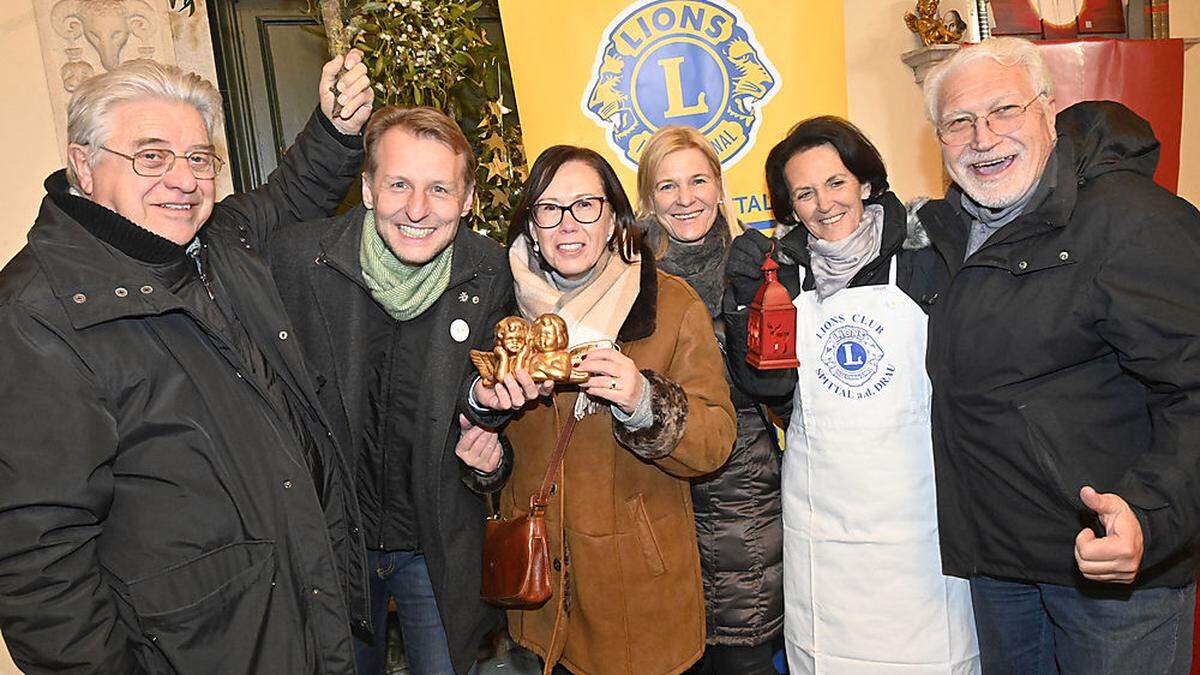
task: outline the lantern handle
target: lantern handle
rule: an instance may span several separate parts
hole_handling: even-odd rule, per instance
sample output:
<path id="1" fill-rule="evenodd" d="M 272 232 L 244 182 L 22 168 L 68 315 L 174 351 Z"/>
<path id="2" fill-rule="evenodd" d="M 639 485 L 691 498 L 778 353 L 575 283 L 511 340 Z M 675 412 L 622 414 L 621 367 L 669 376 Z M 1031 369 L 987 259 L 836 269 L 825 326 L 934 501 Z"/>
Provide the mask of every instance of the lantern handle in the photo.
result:
<path id="1" fill-rule="evenodd" d="M 764 274 L 779 269 L 779 265 L 772 257 L 776 244 L 775 240 L 770 240 L 770 246 L 763 262 L 760 267 Z M 768 277 L 769 280 L 772 277 Z"/>

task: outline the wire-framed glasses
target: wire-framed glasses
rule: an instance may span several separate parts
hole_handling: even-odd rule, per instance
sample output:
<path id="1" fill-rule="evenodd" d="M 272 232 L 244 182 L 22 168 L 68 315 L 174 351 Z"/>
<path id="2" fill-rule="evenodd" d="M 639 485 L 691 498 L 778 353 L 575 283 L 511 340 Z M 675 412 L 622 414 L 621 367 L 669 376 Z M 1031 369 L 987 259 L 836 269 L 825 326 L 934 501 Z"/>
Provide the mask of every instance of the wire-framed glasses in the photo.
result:
<path id="1" fill-rule="evenodd" d="M 996 135 L 1007 135 L 1021 128 L 1028 108 L 1046 93 L 1038 94 L 1025 105 L 1006 105 L 994 109 L 981 118 L 973 114 L 963 114 L 937 125 L 937 136 L 942 143 L 948 146 L 959 146 L 967 144 L 974 135 L 977 122 L 982 119 L 987 128 Z"/>
<path id="2" fill-rule="evenodd" d="M 169 149 L 147 148 L 130 155 L 116 151 L 104 146 L 99 146 L 101 149 L 131 161 L 134 172 L 143 177 L 161 177 L 171 170 L 179 156 Z M 182 154 L 195 179 L 213 179 L 219 172 L 224 162 L 212 152 L 197 150 Z"/>

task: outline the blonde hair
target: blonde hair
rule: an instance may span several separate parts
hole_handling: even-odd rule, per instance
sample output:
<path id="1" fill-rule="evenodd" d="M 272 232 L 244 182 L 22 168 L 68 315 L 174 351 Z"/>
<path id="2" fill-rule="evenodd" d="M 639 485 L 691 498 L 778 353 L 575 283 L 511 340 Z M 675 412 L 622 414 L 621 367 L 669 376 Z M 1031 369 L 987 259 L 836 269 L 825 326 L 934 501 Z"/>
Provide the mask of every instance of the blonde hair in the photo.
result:
<path id="1" fill-rule="evenodd" d="M 655 218 L 653 197 L 657 173 L 662 162 L 672 152 L 693 148 L 698 149 L 705 157 L 717 183 L 720 203 L 719 211 L 723 215 L 732 238 L 743 233 L 743 227 L 737 218 L 727 191 L 719 159 L 711 144 L 694 127 L 670 125 L 659 128 L 646 144 L 640 157 L 637 175 L 638 203 L 638 220 Z M 655 255 L 661 255 L 663 251 L 657 251 Z"/>
<path id="2" fill-rule="evenodd" d="M 81 145 L 88 148 L 88 164 L 95 167 L 100 148 L 110 137 L 109 117 L 113 109 L 119 105 L 131 101 L 153 99 L 184 103 L 192 106 L 198 111 L 205 125 L 210 143 L 223 123 L 221 95 L 213 84 L 199 75 L 184 71 L 176 66 L 163 64 L 147 59 L 138 59 L 126 62 L 111 70 L 87 79 L 75 91 L 67 106 L 67 123 L 68 143 Z M 67 177 L 70 185 L 79 189 L 78 177 L 73 166 L 67 162 Z"/>
<path id="3" fill-rule="evenodd" d="M 464 157 L 463 180 L 468 191 L 473 190 L 476 164 L 476 159 L 470 144 L 455 120 L 439 110 L 425 106 L 404 107 L 396 106 L 387 106 L 373 112 L 365 128 L 363 139 L 365 156 L 364 167 L 367 177 L 373 177 L 377 162 L 376 151 L 381 138 L 388 131 L 394 128 L 404 129 L 416 137 L 436 140 L 449 147 L 455 154 Z"/>
<path id="4" fill-rule="evenodd" d="M 1027 72 L 1036 94 L 1045 94 L 1047 101 L 1053 97 L 1054 85 L 1052 76 L 1035 44 L 1025 39 L 1010 37 L 988 38 L 977 44 L 962 47 L 948 59 L 940 63 L 930 70 L 922 84 L 927 118 L 936 125 L 938 121 L 941 88 L 945 77 L 959 68 L 982 58 L 990 58 L 1004 67 L 1022 66 Z"/>

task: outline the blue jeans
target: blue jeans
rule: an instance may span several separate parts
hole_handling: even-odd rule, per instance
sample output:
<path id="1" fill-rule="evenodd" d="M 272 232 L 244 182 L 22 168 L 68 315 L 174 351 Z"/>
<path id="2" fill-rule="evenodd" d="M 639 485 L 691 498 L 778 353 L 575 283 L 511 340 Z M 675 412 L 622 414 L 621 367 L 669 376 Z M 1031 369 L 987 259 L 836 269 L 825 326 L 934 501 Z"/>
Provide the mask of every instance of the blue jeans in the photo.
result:
<path id="1" fill-rule="evenodd" d="M 369 573 L 371 614 L 374 628 L 373 644 L 355 639 L 356 662 L 359 675 L 382 675 L 386 673 L 387 629 L 388 600 L 394 598 L 404 643 L 404 649 L 409 671 L 415 675 L 440 675 L 453 673 L 447 639 L 433 593 L 432 585 L 424 557 L 419 553 L 404 551 L 370 551 L 366 552 Z"/>
<path id="2" fill-rule="evenodd" d="M 992 675 L 1047 675 L 1058 673 L 1099 675 L 1132 673 L 1187 674 L 1190 670 L 1196 589 L 1195 583 L 1181 588 L 1152 588 L 1135 590 L 1115 585 L 1096 586 L 1083 589 L 1069 586 L 1022 582 L 979 576 L 970 581 L 983 672 Z"/>

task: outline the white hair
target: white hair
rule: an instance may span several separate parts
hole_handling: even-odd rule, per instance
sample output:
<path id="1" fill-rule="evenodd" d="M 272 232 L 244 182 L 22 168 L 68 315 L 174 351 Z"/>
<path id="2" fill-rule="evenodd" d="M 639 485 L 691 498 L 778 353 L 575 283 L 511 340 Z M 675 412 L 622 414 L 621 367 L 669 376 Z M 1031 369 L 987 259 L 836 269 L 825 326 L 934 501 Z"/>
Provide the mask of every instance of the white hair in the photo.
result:
<path id="1" fill-rule="evenodd" d="M 927 118 L 933 123 L 937 124 L 942 83 L 946 76 L 958 69 L 981 58 L 990 58 L 1004 67 L 1020 66 L 1025 68 L 1036 94 L 1045 94 L 1048 99 L 1053 97 L 1054 89 L 1052 76 L 1037 47 L 1028 40 L 1011 37 L 997 37 L 984 40 L 976 45 L 964 46 L 946 60 L 933 67 L 926 76 L 923 85 L 924 98 Z"/>
<path id="2" fill-rule="evenodd" d="M 152 99 L 180 102 L 193 106 L 202 116 L 210 140 L 223 123 L 221 94 L 213 84 L 197 74 L 147 59 L 139 59 L 126 62 L 110 71 L 91 77 L 79 86 L 68 103 L 67 118 L 68 143 L 83 145 L 89 149 L 88 164 L 95 167 L 100 147 L 106 143 L 111 131 L 108 127 L 110 113 L 116 106 L 130 101 Z M 72 165 L 68 162 L 67 177 L 71 186 L 79 188 L 78 178 Z"/>

